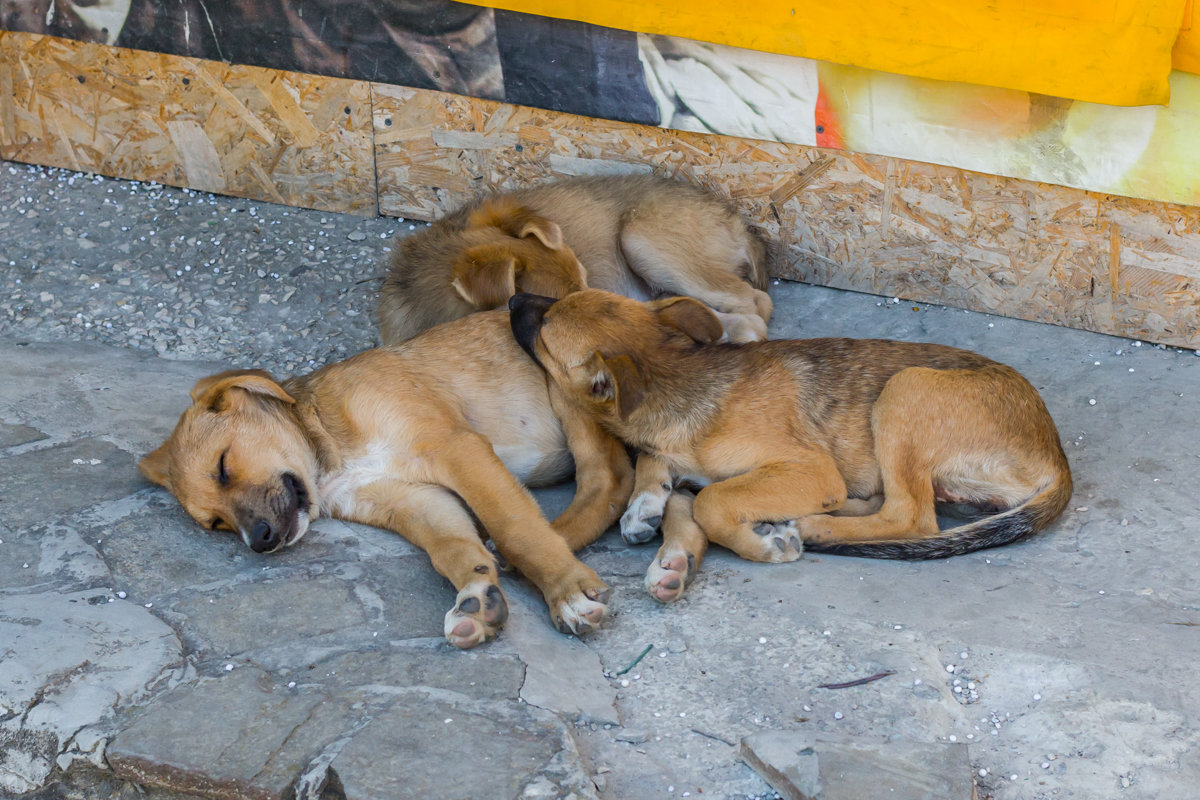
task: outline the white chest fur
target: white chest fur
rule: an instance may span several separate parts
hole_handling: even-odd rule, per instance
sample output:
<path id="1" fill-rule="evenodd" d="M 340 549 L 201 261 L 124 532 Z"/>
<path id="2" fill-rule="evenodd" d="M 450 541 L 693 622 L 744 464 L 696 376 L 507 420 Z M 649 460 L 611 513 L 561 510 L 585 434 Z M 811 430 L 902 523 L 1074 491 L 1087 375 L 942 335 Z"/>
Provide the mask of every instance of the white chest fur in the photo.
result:
<path id="1" fill-rule="evenodd" d="M 371 442 L 361 456 L 346 460 L 340 470 L 324 475 L 318 483 L 320 505 L 323 515 L 346 518 L 354 516 L 357 494 L 360 489 L 382 479 L 396 476 L 394 455 L 389 447 L 381 442 Z"/>

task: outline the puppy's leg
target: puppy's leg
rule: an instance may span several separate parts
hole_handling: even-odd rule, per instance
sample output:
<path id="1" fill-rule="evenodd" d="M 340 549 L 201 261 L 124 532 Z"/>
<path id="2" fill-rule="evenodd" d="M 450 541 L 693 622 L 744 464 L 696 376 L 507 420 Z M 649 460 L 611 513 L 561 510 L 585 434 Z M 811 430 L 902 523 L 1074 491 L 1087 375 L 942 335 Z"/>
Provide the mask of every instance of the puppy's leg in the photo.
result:
<path id="1" fill-rule="evenodd" d="M 725 313 L 713 310 L 725 331 L 724 340 L 736 343 L 740 343 L 765 340 L 767 336 L 767 324 L 759 314 L 737 314 Z"/>
<path id="2" fill-rule="evenodd" d="M 735 339 L 732 331 L 726 330 L 735 342 L 766 339 L 766 327 L 773 310 L 773 304 L 766 292 L 753 288 L 743 276 L 749 261 L 755 257 L 744 233 L 740 236 L 706 236 L 704 241 L 691 241 L 688 237 L 665 231 L 654 220 L 635 218 L 627 223 L 620 236 L 621 250 L 630 268 L 652 286 L 667 293 L 690 296 L 700 300 L 721 314 L 745 316 L 739 335 L 747 338 Z M 749 315 L 756 317 L 761 323 L 756 325 Z"/>
<path id="3" fill-rule="evenodd" d="M 694 506 L 694 517 L 711 542 L 727 547 L 748 560 L 775 562 L 793 561 L 801 557 L 803 548 L 796 522 L 797 518 L 838 509 L 846 502 L 846 487 L 832 459 L 824 454 L 812 453 L 789 461 L 766 464 L 741 475 L 709 485 L 698 494 Z"/>
<path id="4" fill-rule="evenodd" d="M 558 387 L 550 385 L 551 405 L 562 425 L 575 462 L 576 493 L 569 507 L 553 521 L 553 527 L 567 542 L 572 551 L 576 551 L 596 540 L 617 518 L 627 503 L 634 483 L 633 469 L 624 445 L 604 431 L 593 419 L 581 414 L 570 404 L 560 402 Z"/>
<path id="5" fill-rule="evenodd" d="M 644 585 L 651 596 L 663 603 L 673 602 L 679 598 L 696 574 L 707 550 L 709 540 L 693 519 L 694 496 L 687 492 L 676 492 L 671 495 L 666 504 L 663 526 L 663 542 L 647 572 Z"/>
<path id="6" fill-rule="evenodd" d="M 547 523 L 533 498 L 499 460 L 488 439 L 465 427 L 432 438 L 424 443 L 430 453 L 436 453 L 430 464 L 436 482 L 454 491 L 463 499 L 489 532 L 500 554 L 538 587 L 548 605 L 552 619 L 559 631 L 581 634 L 597 628 L 607 613 L 608 588 L 593 571 L 575 558 L 568 542 Z"/>
<path id="7" fill-rule="evenodd" d="M 818 544 L 881 541 L 930 537 L 938 535 L 933 477 L 934 465 L 950 458 L 968 464 L 974 453 L 955 445 L 953 432 L 959 426 L 966 409 L 988 401 L 987 393 L 975 388 L 970 380 L 955 380 L 955 373 L 946 373 L 924 368 L 909 368 L 891 377 L 872 409 L 872 433 L 883 482 L 884 503 L 876 513 L 855 517 L 814 516 L 800 522 L 804 541 Z M 989 429 L 982 419 L 975 418 L 969 423 L 970 435 L 962 438 L 972 442 L 989 440 Z M 1003 448 L 992 446 L 987 459 L 997 463 L 1003 461 Z"/>
<path id="8" fill-rule="evenodd" d="M 623 539 L 630 544 L 642 544 L 653 538 L 662 522 L 665 508 L 672 489 L 672 479 L 668 463 L 644 453 L 637 457 L 633 495 L 625 512 L 621 517 L 620 526 Z"/>
<path id="9" fill-rule="evenodd" d="M 428 553 L 435 570 L 449 580 L 458 592 L 453 608 L 445 615 L 444 634 L 450 643 L 462 649 L 470 648 L 494 637 L 507 618 L 508 608 L 499 586 L 495 561 L 483 544 L 474 522 L 460 501 L 448 490 L 437 487 L 384 480 L 374 483 L 358 491 L 356 520 L 397 531 Z"/>

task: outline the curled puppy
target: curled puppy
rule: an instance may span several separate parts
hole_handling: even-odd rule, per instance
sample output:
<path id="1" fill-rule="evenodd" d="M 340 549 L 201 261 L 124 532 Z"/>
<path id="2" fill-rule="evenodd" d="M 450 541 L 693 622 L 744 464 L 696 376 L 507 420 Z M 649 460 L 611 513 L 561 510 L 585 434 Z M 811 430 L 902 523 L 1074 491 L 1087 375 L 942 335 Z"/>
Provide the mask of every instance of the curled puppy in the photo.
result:
<path id="1" fill-rule="evenodd" d="M 1049 526 L 1065 509 L 1072 491 L 1071 473 L 1054 424 L 1037 390 L 1015 370 L 974 353 L 941 345 L 879 340 L 822 339 L 716 344 L 722 329 L 709 309 L 686 297 L 644 303 L 589 289 L 556 300 L 521 293 L 511 300 L 513 334 L 577 412 L 590 415 L 611 434 L 640 450 L 633 499 L 621 527 L 628 540 L 646 541 L 661 522 L 665 541 L 646 581 L 652 594 L 662 600 L 675 599 L 705 553 L 694 527 L 667 524 L 671 515 L 688 516 L 670 490 L 681 479 L 700 486 L 689 514 L 707 539 L 753 561 L 796 561 L 804 549 L 880 558 L 939 558 L 1009 543 Z M 987 516 L 948 530 L 938 529 L 937 503 L 968 504 Z"/>
<path id="2" fill-rule="evenodd" d="M 599 288 L 643 300 L 668 295 L 696 297 L 716 312 L 730 341 L 764 340 L 773 305 L 765 290 L 767 279 L 765 244 L 725 202 L 697 186 L 662 177 L 644 175 L 571 179 L 512 192 L 487 196 L 454 212 L 398 243 L 380 296 L 379 323 L 385 345 L 401 342 L 432 326 L 480 310 L 502 307 L 517 291 L 557 297 L 585 288 Z"/>

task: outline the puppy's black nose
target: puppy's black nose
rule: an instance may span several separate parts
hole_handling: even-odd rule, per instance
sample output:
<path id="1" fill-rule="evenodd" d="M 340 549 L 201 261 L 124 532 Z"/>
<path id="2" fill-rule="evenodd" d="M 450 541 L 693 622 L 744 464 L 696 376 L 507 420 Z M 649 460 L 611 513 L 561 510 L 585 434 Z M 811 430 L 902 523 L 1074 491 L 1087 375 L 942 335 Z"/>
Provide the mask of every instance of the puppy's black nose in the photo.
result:
<path id="1" fill-rule="evenodd" d="M 266 520 L 258 520 L 251 529 L 249 536 L 249 543 L 252 550 L 257 553 L 264 553 L 275 549 L 279 544 L 278 534 Z"/>
<path id="2" fill-rule="evenodd" d="M 518 293 L 509 298 L 510 323 L 515 339 L 530 357 L 536 362 L 537 358 L 533 350 L 533 343 L 536 339 L 546 312 L 557 299 L 528 293 Z"/>

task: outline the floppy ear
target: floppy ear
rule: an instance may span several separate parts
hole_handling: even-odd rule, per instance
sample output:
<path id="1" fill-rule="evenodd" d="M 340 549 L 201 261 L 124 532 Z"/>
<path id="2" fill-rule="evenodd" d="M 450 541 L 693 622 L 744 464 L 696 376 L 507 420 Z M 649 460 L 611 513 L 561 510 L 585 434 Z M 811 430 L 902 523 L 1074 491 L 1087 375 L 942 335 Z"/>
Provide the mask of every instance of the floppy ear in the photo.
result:
<path id="1" fill-rule="evenodd" d="M 700 344 L 708 344 L 720 340 L 725 333 L 720 321 L 710 308 L 699 301 L 689 297 L 673 297 L 651 303 L 659 322 L 680 331 Z"/>
<path id="2" fill-rule="evenodd" d="M 597 350 L 588 364 L 592 374 L 590 393 L 594 399 L 606 405 L 612 404 L 621 419 L 625 419 L 644 402 L 646 395 L 646 381 L 632 359 L 626 354 L 605 359 Z"/>
<path id="3" fill-rule="evenodd" d="M 145 456 L 139 462 L 138 467 L 142 474 L 153 483 L 170 489 L 168 444 L 164 444 Z"/>
<path id="4" fill-rule="evenodd" d="M 194 403 L 208 406 L 213 410 L 221 410 L 227 406 L 227 393 L 232 389 L 239 389 L 252 394 L 256 394 L 277 399 L 288 404 L 294 404 L 295 400 L 264 370 L 232 370 L 204 378 L 197 382 L 190 393 Z"/>
<path id="5" fill-rule="evenodd" d="M 554 250 L 564 247 L 561 229 L 557 224 L 550 220 L 537 215 L 528 208 L 520 205 L 508 198 L 496 198 L 485 203 L 468 218 L 468 227 L 495 227 L 516 238 L 535 237 L 547 248 Z"/>
<path id="6" fill-rule="evenodd" d="M 452 286 L 463 299 L 480 310 L 492 309 L 504 305 L 516 292 L 517 258 L 503 247 L 495 245 L 483 245 L 468 249 L 456 261 L 452 270 Z"/>

